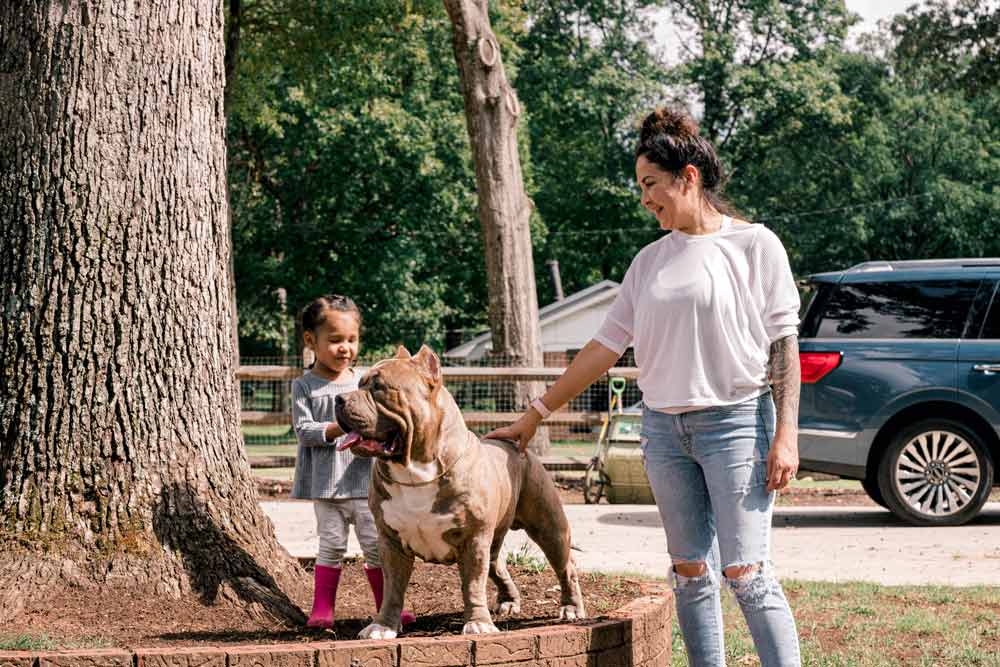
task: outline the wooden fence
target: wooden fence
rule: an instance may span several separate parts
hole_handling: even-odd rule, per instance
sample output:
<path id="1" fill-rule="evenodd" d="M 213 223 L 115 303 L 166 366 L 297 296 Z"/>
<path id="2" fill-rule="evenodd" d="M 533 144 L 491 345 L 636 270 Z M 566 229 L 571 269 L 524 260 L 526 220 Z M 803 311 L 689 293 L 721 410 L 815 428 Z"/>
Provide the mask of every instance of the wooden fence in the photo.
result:
<path id="1" fill-rule="evenodd" d="M 442 367 L 442 373 L 447 384 L 495 382 L 530 381 L 554 382 L 564 372 L 565 368 L 460 367 L 459 367 Z M 241 366 L 236 373 L 240 381 L 288 382 L 302 375 L 304 369 L 285 366 Z M 546 423 L 588 427 L 600 424 L 605 413 L 590 411 L 574 411 L 564 408 L 553 413 Z M 520 412 L 474 411 L 462 411 L 466 422 L 471 427 L 492 427 L 513 422 L 520 416 Z M 291 415 L 286 412 L 245 411 L 241 413 L 243 424 L 258 425 L 291 424 Z M 638 369 L 633 367 L 614 367 L 608 371 L 605 380 L 615 377 L 623 377 L 630 380 L 638 378 Z"/>

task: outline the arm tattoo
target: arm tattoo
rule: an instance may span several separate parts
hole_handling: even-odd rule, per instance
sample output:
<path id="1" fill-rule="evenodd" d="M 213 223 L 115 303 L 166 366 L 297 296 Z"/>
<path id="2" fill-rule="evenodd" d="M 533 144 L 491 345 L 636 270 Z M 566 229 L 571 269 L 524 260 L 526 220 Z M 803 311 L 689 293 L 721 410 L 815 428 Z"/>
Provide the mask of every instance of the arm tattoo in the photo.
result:
<path id="1" fill-rule="evenodd" d="M 798 423 L 800 388 L 800 370 L 797 335 L 793 334 L 775 341 L 770 347 L 769 366 L 773 397 L 775 402 L 778 425 L 785 424 L 797 427 Z"/>

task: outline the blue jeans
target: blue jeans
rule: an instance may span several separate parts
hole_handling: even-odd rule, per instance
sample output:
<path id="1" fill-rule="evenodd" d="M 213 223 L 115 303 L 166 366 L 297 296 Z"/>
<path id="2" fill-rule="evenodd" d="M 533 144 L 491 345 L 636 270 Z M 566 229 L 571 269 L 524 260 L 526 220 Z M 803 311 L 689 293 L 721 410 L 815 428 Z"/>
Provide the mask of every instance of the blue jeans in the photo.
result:
<path id="1" fill-rule="evenodd" d="M 766 490 L 767 458 L 775 429 L 775 408 L 769 393 L 736 405 L 707 408 L 674 416 L 646 408 L 643 413 L 642 444 L 645 467 L 667 536 L 668 550 L 673 563 L 708 563 L 703 575 L 688 578 L 671 569 L 678 620 L 692 667 L 721 667 L 726 665 L 719 586 L 720 574 L 729 567 L 756 566 L 748 575 L 727 579 L 745 617 L 763 667 L 799 667 L 800 655 L 796 626 L 786 599 L 769 561 L 770 533 L 774 495 Z"/>

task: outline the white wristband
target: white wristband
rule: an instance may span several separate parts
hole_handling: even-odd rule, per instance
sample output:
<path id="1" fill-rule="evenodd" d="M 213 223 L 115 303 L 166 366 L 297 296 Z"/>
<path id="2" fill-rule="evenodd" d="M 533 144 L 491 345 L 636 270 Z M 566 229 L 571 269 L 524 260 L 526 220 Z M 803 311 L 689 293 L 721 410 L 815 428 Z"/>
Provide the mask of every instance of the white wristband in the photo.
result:
<path id="1" fill-rule="evenodd" d="M 550 416 L 551 412 L 543 403 L 540 398 L 536 398 L 529 403 L 530 407 L 536 410 L 539 414 L 543 420 Z"/>

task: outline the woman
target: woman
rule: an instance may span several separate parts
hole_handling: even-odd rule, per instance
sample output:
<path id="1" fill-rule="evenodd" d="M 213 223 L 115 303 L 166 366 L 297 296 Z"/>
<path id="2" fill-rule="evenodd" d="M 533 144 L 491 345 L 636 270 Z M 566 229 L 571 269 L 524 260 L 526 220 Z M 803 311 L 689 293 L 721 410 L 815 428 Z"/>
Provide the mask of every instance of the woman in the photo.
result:
<path id="1" fill-rule="evenodd" d="M 720 194 L 724 174 L 714 149 L 687 114 L 661 108 L 644 119 L 636 152 L 636 174 L 643 206 L 656 217 L 661 228 L 672 232 L 642 249 L 633 261 L 602 327 L 559 379 L 513 424 L 490 433 L 489 437 L 514 439 L 524 450 L 541 420 L 576 396 L 609 369 L 632 343 L 644 402 L 642 441 L 645 467 L 667 535 L 678 620 L 692 666 L 725 665 L 719 583 L 720 570 L 733 590 L 750 628 L 763 667 L 800 665 L 799 645 L 793 616 L 769 562 L 771 518 L 775 492 L 785 487 L 798 469 L 797 424 L 799 385 L 797 338 L 799 299 L 783 245 L 768 228 L 732 218 Z"/>

